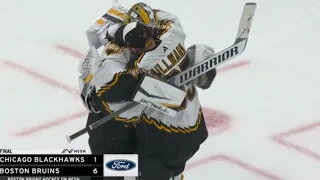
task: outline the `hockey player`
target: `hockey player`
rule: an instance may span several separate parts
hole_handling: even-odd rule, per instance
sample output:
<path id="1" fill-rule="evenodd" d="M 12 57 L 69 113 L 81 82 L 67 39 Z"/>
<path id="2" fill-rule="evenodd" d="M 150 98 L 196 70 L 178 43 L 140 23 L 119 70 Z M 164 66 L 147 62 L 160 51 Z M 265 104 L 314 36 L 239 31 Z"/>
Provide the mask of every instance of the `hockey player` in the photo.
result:
<path id="1" fill-rule="evenodd" d="M 132 101 L 140 100 L 142 95 L 149 94 L 159 96 L 163 91 L 158 94 L 152 90 L 166 89 L 165 84 L 156 83 L 151 80 L 144 82 L 145 75 L 151 73 L 162 77 L 167 78 L 185 69 L 190 66 L 196 61 L 202 60 L 215 53 L 212 49 L 203 45 L 194 46 L 187 51 L 183 47 L 185 36 L 181 27 L 177 24 L 163 24 L 158 31 L 155 30 L 140 23 L 134 22 L 123 27 L 121 36 L 127 48 L 114 47 L 114 43 L 111 49 L 106 48 L 106 54 L 125 58 L 126 49 L 130 50 L 131 55 L 129 63 L 127 65 L 128 70 L 117 73 L 112 80 L 102 86 L 96 83 L 97 93 L 100 99 L 107 102 Z M 198 149 L 200 145 L 207 137 L 207 133 L 197 93 L 194 85 L 205 89 L 209 87 L 215 76 L 215 71 L 212 71 L 197 79 L 199 80 L 183 87 L 186 93 L 185 97 L 182 103 L 178 105 L 173 103 L 179 111 L 176 116 L 171 117 L 151 108 L 144 109 L 143 113 L 138 116 L 141 121 L 136 128 L 136 135 L 138 142 L 137 151 L 139 155 L 139 169 L 141 173 L 140 179 L 153 179 L 165 180 L 175 176 L 180 179 L 186 163 Z M 106 60 L 105 66 L 110 67 L 111 61 Z M 99 77 L 106 77 L 106 70 Z M 142 109 L 133 111 L 140 113 Z M 154 89 L 155 84 L 160 85 Z M 148 86 L 149 82 L 153 86 Z M 158 102 L 158 98 L 153 101 Z M 177 94 L 171 95 L 171 98 Z M 143 91 L 137 90 L 138 89 L 143 89 Z M 142 97 L 146 99 L 149 97 Z"/>
<path id="2" fill-rule="evenodd" d="M 100 59 L 96 51 L 96 49 L 103 47 L 112 40 L 117 30 L 124 22 L 124 18 L 128 10 L 124 7 L 116 0 L 114 0 L 114 3 L 112 7 L 92 25 L 86 30 L 86 34 L 90 49 L 86 56 L 79 64 L 78 68 L 81 75 L 79 78 L 79 83 L 82 99 L 85 105 L 90 112 L 87 121 L 87 125 L 89 125 L 111 113 L 105 110 L 105 106 L 106 104 L 96 100 L 97 99 L 96 94 L 92 95 L 93 87 L 89 84 L 93 74 L 97 71 L 102 59 Z M 131 154 L 136 152 L 135 137 L 135 131 L 131 128 L 125 128 L 123 124 L 119 123 L 119 121 L 110 121 L 97 128 L 93 132 L 89 132 L 89 141 L 88 141 L 92 154 Z M 127 63 L 124 59 L 122 65 Z M 110 68 L 115 68 L 115 66 L 110 65 Z M 124 66 L 121 65 L 118 69 L 120 69 Z M 109 178 L 112 179 L 119 179 L 117 178 Z"/>
<path id="3" fill-rule="evenodd" d="M 93 101 L 89 91 L 83 86 L 88 85 L 93 73 L 98 69 L 104 58 L 97 57 L 97 53 L 94 57 L 94 50 L 103 47 L 109 43 L 108 49 L 109 52 L 108 57 L 109 60 L 113 58 L 117 63 L 125 65 L 128 63 L 127 58 L 119 57 L 110 51 L 115 50 L 117 46 L 115 42 L 108 43 L 111 41 L 120 25 L 125 24 L 133 20 L 135 21 L 139 21 L 154 27 L 158 27 L 161 21 L 169 21 L 173 23 L 180 23 L 177 17 L 169 13 L 159 10 L 152 10 L 151 7 L 143 3 L 138 3 L 134 5 L 128 10 L 121 5 L 117 0 L 115 0 L 112 8 L 97 20 L 86 32 L 88 40 L 89 46 L 95 48 L 91 48 L 85 59 L 82 60 L 79 65 L 79 71 L 82 75 L 79 80 L 80 88 L 82 92 L 82 97 L 86 107 L 92 112 L 89 114 L 87 124 L 91 124 L 105 116 L 107 114 L 96 111 L 91 105 Z M 133 130 L 129 128 L 122 128 L 124 124 L 119 124 L 120 118 L 116 118 L 117 121 L 111 121 L 98 128 L 94 132 L 90 132 L 89 143 L 92 153 L 96 154 L 111 153 L 133 153 L 135 146 L 134 139 L 132 138 Z M 116 110 L 120 107 L 111 105 L 110 107 L 112 110 Z M 136 14 L 136 17 L 128 16 L 127 11 L 131 14 Z M 95 106 L 105 107 L 98 102 L 96 102 Z M 111 64 L 109 68 L 115 68 Z M 148 14 L 144 13 L 149 10 Z M 108 113 L 112 112 L 108 109 Z M 113 74 L 110 75 L 112 78 Z"/>
<path id="4" fill-rule="evenodd" d="M 94 104 L 98 110 L 102 107 L 109 113 L 126 105 L 128 102 L 120 103 L 119 102 L 134 100 L 137 96 L 137 91 L 135 91 L 145 75 L 150 73 L 160 75 L 167 78 L 192 65 L 195 61 L 201 60 L 214 53 L 212 49 L 205 46 L 194 46 L 186 51 L 183 47 L 185 36 L 179 23 L 176 24 L 171 21 L 163 21 L 159 29 L 155 27 L 150 28 L 138 23 L 128 25 L 122 28 L 122 38 L 123 42 L 118 38 L 117 43 L 112 42 L 107 45 L 105 53 L 107 59 L 103 62 L 92 80 L 95 89 L 92 89 L 92 99 L 100 99 L 102 105 Z M 168 179 L 173 176 L 181 177 L 186 161 L 195 153 L 207 135 L 200 106 L 195 87 L 192 85 L 196 85 L 204 89 L 209 87 L 215 75 L 215 71 L 212 71 L 197 79 L 199 80 L 183 87 L 187 94 L 179 108 L 180 110 L 173 119 L 162 113 L 143 106 L 138 107 L 115 118 L 116 120 L 127 124 L 128 128 L 132 124 L 136 125 L 138 118 L 142 119 L 143 123 L 137 125 L 137 132 L 139 160 L 141 175 L 141 179 Z M 100 126 L 100 134 L 96 136 L 101 137 L 101 133 L 108 131 L 110 127 L 106 122 L 105 129 Z M 135 137 L 133 132 L 125 131 L 121 137 Z M 117 135 L 121 134 L 118 127 L 114 127 L 113 132 Z M 133 138 L 129 138 L 127 142 L 135 142 Z M 114 72 L 106 71 L 106 68 L 115 70 Z M 109 137 L 115 138 L 114 135 L 109 133 Z M 92 138 L 92 134 L 89 138 L 97 140 L 101 138 Z M 118 148 L 114 153 L 121 153 Z M 175 149 L 175 144 L 181 147 Z M 127 47 L 120 47 L 121 43 Z M 168 85 L 159 83 L 165 87 Z M 103 154 L 109 148 L 105 148 Z M 131 11 L 137 14 L 140 12 Z M 106 137 L 104 142 L 108 142 Z M 109 149 L 115 148 L 111 146 Z"/>
<path id="5" fill-rule="evenodd" d="M 159 27 L 159 21 L 169 21 L 174 24 L 180 22 L 174 15 L 158 10 L 153 10 L 148 6 L 142 3 L 138 3 L 131 8 L 128 12 L 137 14 L 137 17 L 125 16 L 125 9 L 117 1 L 111 10 L 110 10 L 101 18 L 86 32 L 88 39 L 90 45 L 96 48 L 103 46 L 107 43 L 109 43 L 105 51 L 108 60 L 101 62 L 100 60 L 106 58 L 95 59 L 93 51 L 89 53 L 85 60 L 81 62 L 79 70 L 83 75 L 80 79 L 80 88 L 83 92 L 82 97 L 86 105 L 91 111 L 89 115 L 87 124 L 91 124 L 112 112 L 128 104 L 126 103 L 113 103 L 113 101 L 119 102 L 119 99 L 104 99 L 109 101 L 97 101 L 97 94 L 91 93 L 96 89 L 90 89 L 92 86 L 84 88 L 86 84 L 88 84 L 93 76 L 90 74 L 100 69 L 95 75 L 94 82 L 102 76 L 104 77 L 102 84 L 107 83 L 113 75 L 117 73 L 119 74 L 134 73 L 131 69 L 125 73 L 130 53 L 123 53 L 120 58 L 116 52 L 122 51 L 125 52 L 123 47 L 118 46 L 119 41 L 115 42 L 109 42 L 114 36 L 119 24 L 127 23 L 133 20 L 137 20 L 154 27 Z M 135 135 L 135 130 L 131 128 L 133 122 L 134 122 L 138 119 L 136 114 L 142 109 L 135 109 L 130 112 L 127 112 L 115 118 L 116 121 L 111 121 L 89 133 L 89 144 L 93 154 L 130 153 L 136 152 Z M 117 23 L 109 21 L 105 18 L 111 18 L 114 22 L 117 18 Z M 162 33 L 166 32 L 166 25 L 163 26 L 164 31 Z M 127 128 L 122 128 L 124 123 Z M 145 14 L 146 10 L 150 13 Z M 89 60 L 93 58 L 92 62 Z M 95 86 L 96 88 L 100 86 Z M 113 97 L 112 95 L 108 97 Z"/>
<path id="6" fill-rule="evenodd" d="M 163 84 L 156 83 L 152 81 L 145 81 L 144 77 L 148 74 L 152 76 L 156 75 L 161 77 L 167 79 L 191 66 L 197 61 L 201 61 L 214 54 L 212 48 L 202 45 L 193 46 L 187 50 L 184 47 L 185 34 L 184 34 L 181 26 L 177 24 L 163 24 L 158 31 L 137 22 L 132 22 L 120 29 L 124 43 L 131 53 L 131 57 L 127 67 L 129 71 L 136 72 L 136 74 L 119 72 L 106 86 L 96 89 L 101 99 L 108 101 L 114 100 L 119 101 L 139 101 L 141 96 L 154 102 L 159 102 L 158 98 L 152 99 L 148 97 L 153 96 L 172 97 L 178 96 L 170 91 L 169 95 L 165 96 L 162 90 L 159 94 L 160 89 L 168 88 Z M 186 93 L 182 103 L 178 105 L 173 103 L 165 103 L 175 105 L 174 109 L 178 111 L 174 118 L 152 108 L 146 108 L 139 116 L 140 121 L 136 128 L 136 135 L 138 143 L 137 150 L 139 157 L 139 169 L 141 173 L 140 179 L 166 180 L 172 177 L 180 179 L 186 163 L 194 154 L 198 150 L 200 145 L 207 138 L 207 132 L 196 89 L 194 85 L 204 89 L 208 88 L 211 84 L 215 76 L 215 71 L 211 71 L 190 84 L 182 87 Z M 107 47 L 106 52 L 112 52 L 116 54 L 126 54 L 121 50 L 108 51 Z"/>

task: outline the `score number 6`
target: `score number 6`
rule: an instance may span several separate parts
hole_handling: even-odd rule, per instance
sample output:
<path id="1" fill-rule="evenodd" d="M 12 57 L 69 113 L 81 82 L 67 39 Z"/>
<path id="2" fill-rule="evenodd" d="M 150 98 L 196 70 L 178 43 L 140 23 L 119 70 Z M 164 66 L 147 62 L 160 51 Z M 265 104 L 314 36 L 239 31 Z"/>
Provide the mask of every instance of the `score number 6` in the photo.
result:
<path id="1" fill-rule="evenodd" d="M 94 168 L 93 170 L 93 174 L 97 174 L 98 172 L 97 168 Z"/>

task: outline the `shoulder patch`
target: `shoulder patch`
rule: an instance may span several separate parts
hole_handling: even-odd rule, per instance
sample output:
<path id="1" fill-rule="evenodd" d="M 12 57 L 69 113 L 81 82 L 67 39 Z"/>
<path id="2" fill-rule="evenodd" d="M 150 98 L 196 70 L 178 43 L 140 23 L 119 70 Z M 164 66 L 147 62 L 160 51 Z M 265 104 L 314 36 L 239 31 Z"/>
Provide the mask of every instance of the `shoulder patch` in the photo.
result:
<path id="1" fill-rule="evenodd" d="M 118 54 L 122 53 L 125 49 L 125 47 L 122 47 L 112 42 L 110 42 L 107 46 L 105 50 L 106 55 Z"/>
<path id="2" fill-rule="evenodd" d="M 171 30 L 172 24 L 174 22 L 170 21 L 161 21 L 160 24 L 160 29 L 159 27 L 160 32 L 160 36 L 161 36 L 166 33 L 170 28 Z"/>

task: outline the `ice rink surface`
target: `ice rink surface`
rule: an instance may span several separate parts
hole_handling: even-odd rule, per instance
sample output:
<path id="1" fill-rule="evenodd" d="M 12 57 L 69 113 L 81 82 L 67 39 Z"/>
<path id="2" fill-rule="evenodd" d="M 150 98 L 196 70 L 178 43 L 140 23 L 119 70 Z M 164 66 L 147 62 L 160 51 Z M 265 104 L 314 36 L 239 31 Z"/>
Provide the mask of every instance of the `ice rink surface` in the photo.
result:
<path id="1" fill-rule="evenodd" d="M 319 59 L 320 43 L 320 2 L 316 0 L 258 0 L 256 14 L 253 21 L 248 44 L 244 54 L 221 67 L 215 81 L 209 90 L 200 92 L 200 97 L 204 107 L 211 134 L 200 150 L 191 160 L 185 173 L 185 180 L 203 179 L 218 180 L 320 180 L 320 174 L 320 63 Z M 34 149 L 54 149 L 74 147 L 88 149 L 87 140 L 89 136 L 85 135 L 68 145 L 64 137 L 84 127 L 87 114 L 78 97 L 77 84 L 77 67 L 79 59 L 88 48 L 84 32 L 88 26 L 95 22 L 99 16 L 111 7 L 112 0 L 0 0 L 0 107 L 0 136 L 1 148 Z M 240 0 L 146 0 L 154 8 L 165 10 L 176 14 L 181 20 L 187 35 L 186 46 L 198 43 L 212 45 L 218 52 L 232 44 L 235 37 L 243 6 L 248 1 Z M 122 0 L 124 6 L 129 7 L 138 1 Z"/>

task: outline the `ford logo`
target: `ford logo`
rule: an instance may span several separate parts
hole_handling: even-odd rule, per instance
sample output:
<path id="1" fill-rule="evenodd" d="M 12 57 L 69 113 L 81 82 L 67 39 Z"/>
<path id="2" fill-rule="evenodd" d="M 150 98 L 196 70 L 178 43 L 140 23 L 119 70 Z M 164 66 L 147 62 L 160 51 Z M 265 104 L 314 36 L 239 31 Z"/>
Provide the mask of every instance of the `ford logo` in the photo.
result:
<path id="1" fill-rule="evenodd" d="M 105 165 L 108 169 L 118 171 L 127 171 L 135 168 L 136 167 L 136 163 L 133 162 L 133 161 L 121 159 L 116 159 L 118 160 L 112 160 L 107 162 Z"/>

